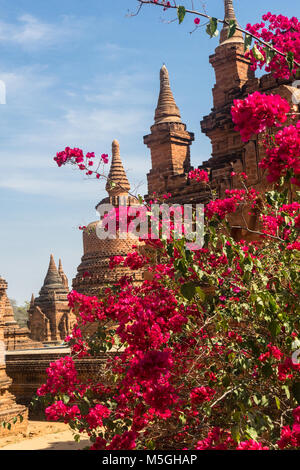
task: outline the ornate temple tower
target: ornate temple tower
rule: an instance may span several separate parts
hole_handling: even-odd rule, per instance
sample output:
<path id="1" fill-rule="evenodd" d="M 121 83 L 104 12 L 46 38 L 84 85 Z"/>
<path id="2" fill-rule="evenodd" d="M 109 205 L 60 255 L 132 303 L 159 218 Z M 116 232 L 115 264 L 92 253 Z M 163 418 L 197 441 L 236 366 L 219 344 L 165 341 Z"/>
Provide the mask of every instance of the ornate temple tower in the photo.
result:
<path id="1" fill-rule="evenodd" d="M 75 319 L 69 308 L 67 298 L 69 290 L 66 281 L 66 276 L 61 276 L 56 267 L 53 255 L 51 255 L 48 271 L 38 297 L 36 298 L 32 297 L 31 304 L 29 310 L 29 320 L 28 324 L 30 331 L 31 338 L 38 341 L 56 343 L 61 343 L 70 332 Z M 61 265 L 60 273 L 63 273 Z"/>
<path id="2" fill-rule="evenodd" d="M 232 37 L 228 39 L 228 26 L 224 25 L 220 33 L 220 43 L 215 52 L 209 59 L 215 71 L 216 81 L 213 91 L 214 108 L 218 108 L 232 102 L 232 99 L 236 93 L 240 91 L 245 84 L 249 79 L 254 78 L 254 73 L 250 68 L 250 64 L 249 60 L 245 58 L 243 33 L 237 30 Z M 228 22 L 232 20 L 237 21 L 232 0 L 224 0 L 224 5 L 225 11 L 224 20 Z"/>
<path id="3" fill-rule="evenodd" d="M 202 132 L 210 138 L 212 146 L 212 157 L 203 165 L 210 168 L 212 182 L 220 196 L 224 195 L 225 188 L 238 187 L 239 183 L 236 179 L 231 177 L 232 172 L 245 172 L 248 176 L 248 183 L 254 186 L 259 190 L 265 190 L 267 183 L 259 167 L 259 162 L 263 156 L 262 148 L 259 144 L 259 137 L 255 136 L 246 144 L 242 141 L 239 133 L 235 131 L 231 116 L 231 109 L 234 99 L 243 99 L 250 94 L 256 91 L 263 93 L 272 93 L 281 95 L 288 100 L 293 108 L 292 97 L 295 90 L 291 85 L 291 80 L 275 79 L 271 73 L 257 79 L 250 67 L 250 61 L 245 56 L 243 34 L 238 31 L 228 40 L 228 26 L 224 26 L 220 35 L 220 43 L 215 52 L 209 59 L 215 71 L 216 82 L 213 91 L 213 107 L 211 113 L 203 118 L 201 125 Z M 224 0 L 225 21 L 235 20 L 237 22 L 232 0 Z"/>
<path id="4" fill-rule="evenodd" d="M 76 276 L 73 280 L 73 289 L 85 295 L 96 295 L 100 293 L 101 288 L 117 281 L 124 275 L 133 276 L 137 283 L 141 278 L 141 274 L 128 268 L 118 267 L 113 270 L 109 268 L 110 257 L 115 256 L 124 256 L 133 251 L 132 246 L 138 244 L 138 240 L 129 235 L 126 239 L 120 238 L 117 232 L 115 239 L 108 238 L 104 239 L 98 239 L 96 232 L 96 227 L 100 219 L 89 224 L 83 233 L 83 249 L 84 253 L 81 260 L 81 264 L 78 267 Z M 112 160 L 106 188 L 109 196 L 103 200 L 96 206 L 96 210 L 102 204 L 110 204 L 115 207 L 121 206 L 133 206 L 138 204 L 138 201 L 133 197 L 129 195 L 130 187 L 120 156 L 120 150 L 118 141 L 114 140 L 112 144 Z"/>
<path id="5" fill-rule="evenodd" d="M 245 172 L 248 176 L 248 183 L 263 192 L 267 185 L 266 181 L 259 167 L 259 162 L 263 156 L 258 136 L 254 136 L 248 143 L 242 142 L 240 134 L 234 130 L 231 114 L 231 109 L 234 99 L 244 99 L 247 95 L 257 91 L 264 93 L 276 93 L 287 99 L 291 104 L 292 109 L 297 112 L 299 105 L 293 105 L 292 96 L 298 91 L 291 86 L 291 80 L 275 79 L 270 73 L 257 79 L 250 67 L 250 62 L 245 56 L 243 34 L 237 29 L 232 37 L 228 38 L 228 24 L 225 23 L 221 31 L 219 44 L 214 54 L 210 56 L 210 62 L 215 71 L 216 81 L 213 90 L 213 107 L 209 115 L 204 117 L 201 123 L 201 130 L 210 138 L 212 146 L 212 157 L 197 167 L 208 172 L 211 185 L 218 197 L 224 197 L 226 189 L 237 188 L 240 184 L 238 177 L 233 177 L 232 173 Z M 189 179 L 188 174 L 190 168 L 190 146 L 194 138 L 193 134 L 186 131 L 186 126 L 182 123 L 179 110 L 175 102 L 170 86 L 168 72 L 164 65 L 160 73 L 160 91 L 154 124 L 151 128 L 151 134 L 144 137 L 144 142 L 151 150 L 152 167 L 148 175 L 148 200 L 152 197 L 154 191 L 159 195 L 168 193 L 172 195 L 167 202 L 180 204 L 193 203 L 207 203 L 211 198 L 211 194 L 206 185 Z M 237 22 L 232 0 L 224 0 L 224 18 L 227 23 L 233 20 Z M 238 213 L 233 225 L 240 225 L 241 219 Z M 255 215 L 253 220 L 248 223 L 253 229 L 257 221 Z M 245 235 L 242 230 L 238 236 Z"/>
<path id="6" fill-rule="evenodd" d="M 250 80 L 254 79 L 254 73 L 250 68 L 250 64 L 249 60 L 245 58 L 243 34 L 237 30 L 232 37 L 228 39 L 228 28 L 225 24 L 220 34 L 220 43 L 215 52 L 210 58 L 210 62 L 215 70 L 216 81 L 213 90 L 213 108 L 211 113 L 203 119 L 201 123 L 202 131 L 210 138 L 212 145 L 212 159 L 208 162 L 215 170 L 225 164 L 235 161 L 240 161 L 242 169 L 243 150 L 244 145 L 240 137 L 239 133 L 235 132 L 231 117 L 230 109 L 235 98 L 242 98 L 246 87 Z M 224 19 L 227 21 L 234 20 L 237 22 L 232 0 L 224 0 L 225 14 Z"/>
<path id="7" fill-rule="evenodd" d="M 36 348 L 42 347 L 42 344 L 36 341 L 33 341 L 30 337 L 30 332 L 28 328 L 20 327 L 14 317 L 14 313 L 9 299 L 6 292 L 7 288 L 7 282 L 1 278 L 3 292 L 2 299 L 3 305 L 3 309 L 4 333 L 4 337 L 5 345 L 7 350 L 20 350 Z"/>
<path id="8" fill-rule="evenodd" d="M 0 276 L 0 424 L 4 421 L 9 422 L 15 417 L 22 415 L 23 419 L 22 424 L 18 418 L 17 424 L 13 425 L 11 431 L 0 426 L 0 436 L 17 432 L 25 432 L 27 428 L 28 410 L 23 406 L 17 405 L 15 401 L 15 397 L 8 391 L 12 381 L 6 374 L 5 357 L 4 328 L 5 319 L 4 318 L 6 307 L 6 293 L 7 283 Z"/>
<path id="9" fill-rule="evenodd" d="M 164 64 L 160 71 L 160 90 L 157 107 L 155 112 L 154 123 L 151 127 L 151 134 L 144 136 L 144 143 L 147 145 L 151 152 L 152 167 L 147 176 L 148 180 L 148 193 L 150 197 L 154 192 L 162 194 L 168 191 L 172 177 L 184 174 L 190 170 L 190 146 L 194 139 L 194 134 L 186 131 L 186 125 L 182 122 L 179 109 L 176 104 L 170 86 L 168 70 Z"/>

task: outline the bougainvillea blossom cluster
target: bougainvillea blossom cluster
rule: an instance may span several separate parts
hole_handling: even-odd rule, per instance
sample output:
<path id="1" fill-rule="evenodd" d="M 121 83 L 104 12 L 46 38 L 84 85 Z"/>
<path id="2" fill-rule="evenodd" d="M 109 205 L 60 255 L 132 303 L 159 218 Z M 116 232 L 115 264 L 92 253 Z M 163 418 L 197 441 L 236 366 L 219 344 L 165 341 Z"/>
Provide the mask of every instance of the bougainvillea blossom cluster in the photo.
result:
<path id="1" fill-rule="evenodd" d="M 265 46 L 257 42 L 257 47 L 261 54 L 255 56 L 252 51 L 248 53 L 252 62 L 252 69 L 255 70 L 259 66 L 260 68 L 265 67 L 266 72 L 273 72 L 274 77 L 290 79 L 291 70 L 295 74 L 298 66 L 289 66 L 284 54 L 291 55 L 296 62 L 300 63 L 300 24 L 299 19 L 295 17 L 289 18 L 283 15 L 276 15 L 269 12 L 262 17 L 262 22 L 253 25 L 247 24 L 246 29 L 253 34 L 267 43 L 272 45 L 275 49 L 284 55 L 281 55 L 275 52 L 272 57 L 268 57 L 266 53 Z"/>
<path id="2" fill-rule="evenodd" d="M 299 255 L 300 202 L 296 192 L 288 186 L 299 181 L 299 123 L 277 130 L 274 139 L 265 138 L 266 157 L 260 165 L 268 171 L 269 182 L 277 182 L 283 177 L 284 183 L 263 194 L 247 185 L 247 174 L 238 175 L 243 188 L 228 189 L 224 198 L 215 198 L 211 187 L 212 200 L 205 206 L 206 228 L 203 247 L 190 252 L 184 240 L 164 237 L 146 247 L 153 250 L 148 258 L 135 246 L 129 255 L 110 258 L 110 269 L 120 265 L 145 272 L 145 280 L 137 284 L 133 277 L 123 277 L 112 286 L 108 286 L 96 297 L 89 297 L 73 291 L 69 295 L 69 301 L 78 321 L 68 340 L 74 357 L 95 357 L 106 352 L 107 361 L 100 377 L 79 380 L 73 357 L 65 357 L 49 365 L 47 382 L 38 391 L 38 395 L 45 398 L 47 419 L 68 422 L 80 433 L 87 432 L 90 437 L 92 450 L 176 449 L 219 450 L 249 450 L 300 449 L 300 365 L 299 294 L 300 290 Z M 280 97 L 255 93 L 244 100 L 235 100 L 232 112 L 233 120 L 244 141 L 285 124 L 290 106 Z M 268 31 L 262 24 L 247 28 L 280 49 L 291 51 L 298 58 L 299 21 L 267 13 L 265 20 L 271 23 Z M 80 149 L 67 149 L 57 155 L 58 166 L 68 163 L 87 166 L 86 161 L 94 161 L 94 154 L 87 154 L 85 159 Z M 286 76 L 286 62 L 275 56 L 269 66 L 279 76 Z M 231 216 L 237 213 L 242 214 L 244 220 L 235 239 L 232 235 Z M 199 168 L 190 173 L 189 178 L 209 185 L 208 174 Z M 247 226 L 248 211 L 256 220 L 255 231 Z M 95 328 L 90 336 L 84 334 L 86 325 Z"/>

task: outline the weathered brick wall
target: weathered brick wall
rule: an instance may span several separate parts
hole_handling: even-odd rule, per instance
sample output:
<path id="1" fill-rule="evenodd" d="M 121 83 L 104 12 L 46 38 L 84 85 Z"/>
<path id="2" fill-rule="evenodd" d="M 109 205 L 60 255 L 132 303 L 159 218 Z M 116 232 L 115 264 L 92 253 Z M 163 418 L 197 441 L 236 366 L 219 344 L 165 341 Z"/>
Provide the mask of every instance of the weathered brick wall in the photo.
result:
<path id="1" fill-rule="evenodd" d="M 4 355 L 2 355 L 4 344 L 4 328 L 5 324 L 4 319 L 6 304 L 6 291 L 7 283 L 0 277 L 0 345 L 2 350 L 0 360 L 0 424 L 5 421 L 9 422 L 15 417 L 19 415 L 23 415 L 23 422 L 18 421 L 10 431 L 6 428 L 4 428 L 0 425 L 0 434 L 1 437 L 10 432 L 15 433 L 26 431 L 28 422 L 28 412 L 25 407 L 16 403 L 15 398 L 10 392 L 9 388 L 12 382 L 11 378 L 9 378 L 6 372 L 6 367 Z"/>
<path id="2" fill-rule="evenodd" d="M 11 352 L 6 356 L 7 372 L 12 380 L 10 390 L 16 397 L 17 403 L 21 405 L 29 406 L 32 399 L 36 394 L 37 389 L 46 382 L 47 378 L 46 370 L 51 362 L 70 354 L 70 350 L 67 348 L 62 349 L 54 348 L 41 350 L 21 352 Z M 107 355 L 103 355 L 92 359 L 75 359 L 75 365 L 78 372 L 79 379 L 84 382 L 91 379 L 100 382 L 106 381 L 105 366 L 107 359 Z M 30 417 L 33 418 L 43 411 L 39 408 L 35 409 L 30 408 Z"/>

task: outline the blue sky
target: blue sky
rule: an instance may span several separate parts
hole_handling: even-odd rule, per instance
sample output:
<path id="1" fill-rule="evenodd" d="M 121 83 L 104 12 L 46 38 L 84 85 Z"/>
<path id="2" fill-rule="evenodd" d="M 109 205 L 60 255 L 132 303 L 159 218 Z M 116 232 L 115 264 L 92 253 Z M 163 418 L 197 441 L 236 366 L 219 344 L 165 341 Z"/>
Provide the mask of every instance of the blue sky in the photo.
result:
<path id="1" fill-rule="evenodd" d="M 211 111 L 212 103 L 211 89 L 214 83 L 214 73 L 207 59 L 217 45 L 217 40 L 209 39 L 202 29 L 190 35 L 194 22 L 190 16 L 181 24 L 165 22 L 174 18 L 174 13 L 164 14 L 160 8 L 147 7 L 135 18 L 126 17 L 127 11 L 135 11 L 137 0 L 52 0 L 48 2 L 37 0 L 0 0 L 0 80 L 5 82 L 7 90 L 7 104 L 0 106 L 0 195 L 1 207 L 0 256 L 0 273 L 9 283 L 9 295 L 20 303 L 30 298 L 32 291 L 36 296 L 43 282 L 51 251 L 57 260 L 61 256 L 66 273 L 71 281 L 74 276 L 82 254 L 81 232 L 77 228 L 97 218 L 94 206 L 105 194 L 102 183 L 84 179 L 83 175 L 69 167 L 58 169 L 53 160 L 55 153 L 66 146 L 79 147 L 97 154 L 110 153 L 111 143 L 114 138 L 119 139 L 124 165 L 133 188 L 138 187 L 141 194 L 146 192 L 146 174 L 150 166 L 150 155 L 143 143 L 143 135 L 147 134 L 152 123 L 158 95 L 158 76 L 161 65 L 165 62 L 169 70 L 172 88 L 183 119 L 189 131 L 194 132 L 196 140 L 192 147 L 192 164 L 197 165 L 210 157 L 210 142 L 200 132 L 199 120 Z M 262 14 L 268 11 L 298 17 L 300 8 L 294 0 L 281 1 L 277 0 L 235 0 L 236 12 L 241 25 L 259 20 Z M 207 11 L 214 16 L 223 17 L 223 2 L 219 0 L 208 0 Z M 193 1 L 200 6 L 200 0 Z"/>

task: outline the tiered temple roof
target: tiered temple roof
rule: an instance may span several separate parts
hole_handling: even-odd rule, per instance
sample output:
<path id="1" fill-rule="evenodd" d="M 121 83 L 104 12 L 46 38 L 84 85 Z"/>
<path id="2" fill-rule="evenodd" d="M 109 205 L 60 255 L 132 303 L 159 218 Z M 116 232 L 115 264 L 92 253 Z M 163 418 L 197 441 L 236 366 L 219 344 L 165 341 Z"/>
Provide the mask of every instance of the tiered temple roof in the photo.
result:
<path id="1" fill-rule="evenodd" d="M 131 276 L 135 276 L 137 281 L 141 279 L 141 275 L 130 270 L 129 268 L 119 267 L 113 270 L 109 269 L 109 261 L 112 256 L 125 256 L 132 251 L 133 244 L 138 244 L 138 240 L 130 235 L 125 239 L 119 238 L 118 231 L 115 238 L 98 239 L 96 232 L 96 228 L 101 219 L 91 222 L 83 233 L 83 246 L 84 252 L 80 264 L 77 269 L 77 274 L 73 282 L 73 289 L 81 293 L 88 295 L 97 295 L 103 287 L 115 282 L 125 275 Z M 118 141 L 114 140 L 112 143 L 112 159 L 106 189 L 108 193 L 107 197 L 97 204 L 96 209 L 102 204 L 111 204 L 113 207 L 137 205 L 138 200 L 129 194 L 130 186 L 120 155 L 120 149 Z"/>
<path id="2" fill-rule="evenodd" d="M 68 295 L 69 291 L 66 277 L 63 271 L 62 265 L 60 260 L 60 266 L 58 271 L 52 253 L 51 255 L 48 270 L 42 287 L 37 298 L 32 297 L 31 304 L 29 310 L 29 326 L 31 334 L 31 338 L 43 342 L 59 343 L 63 341 L 66 336 L 70 333 L 71 327 L 75 320 L 70 310 L 68 303 Z"/>

